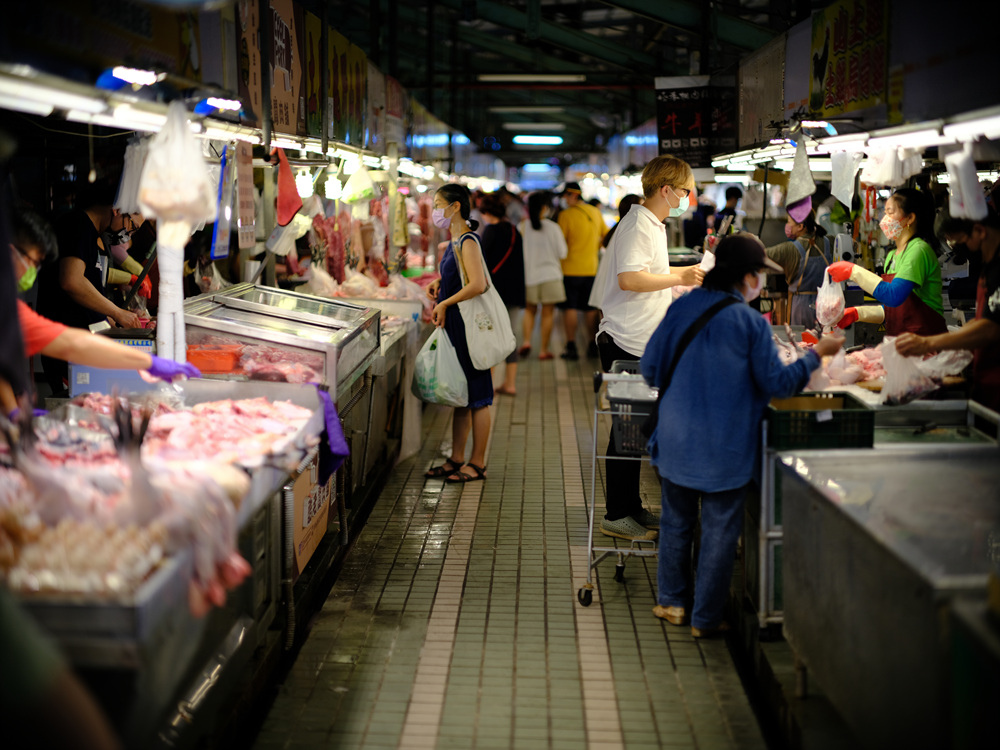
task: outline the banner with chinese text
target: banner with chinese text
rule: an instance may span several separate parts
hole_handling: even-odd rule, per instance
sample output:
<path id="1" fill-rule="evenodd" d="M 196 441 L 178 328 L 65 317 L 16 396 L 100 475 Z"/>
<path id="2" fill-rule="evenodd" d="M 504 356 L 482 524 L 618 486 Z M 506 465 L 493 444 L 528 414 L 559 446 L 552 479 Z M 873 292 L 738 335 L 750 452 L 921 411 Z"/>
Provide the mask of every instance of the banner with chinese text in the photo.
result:
<path id="1" fill-rule="evenodd" d="M 736 91 L 735 82 L 731 85 L 711 82 L 710 76 L 683 76 L 679 77 L 659 77 L 655 79 L 657 102 L 657 130 L 660 154 L 669 154 L 684 160 L 693 168 L 711 168 L 711 155 L 734 150 L 736 143 Z"/>
<path id="2" fill-rule="evenodd" d="M 270 0 L 271 42 L 270 58 L 268 67 L 271 87 L 271 119 L 274 132 L 301 135 L 305 135 L 305 79 L 302 68 L 304 19 L 302 7 L 289 0 Z"/>
<path id="3" fill-rule="evenodd" d="M 813 14 L 810 72 L 810 110 L 822 118 L 865 109 L 883 103 L 885 99 L 888 38 L 887 30 L 888 8 L 887 0 L 837 0 L 831 5 Z"/>
<path id="4" fill-rule="evenodd" d="M 323 113 L 321 107 L 323 98 L 321 89 L 323 64 L 320 59 L 322 31 L 322 22 L 319 17 L 306 11 L 305 16 L 305 60 L 306 98 L 305 106 L 306 130 L 308 135 L 318 137 L 322 136 L 322 121 Z"/>

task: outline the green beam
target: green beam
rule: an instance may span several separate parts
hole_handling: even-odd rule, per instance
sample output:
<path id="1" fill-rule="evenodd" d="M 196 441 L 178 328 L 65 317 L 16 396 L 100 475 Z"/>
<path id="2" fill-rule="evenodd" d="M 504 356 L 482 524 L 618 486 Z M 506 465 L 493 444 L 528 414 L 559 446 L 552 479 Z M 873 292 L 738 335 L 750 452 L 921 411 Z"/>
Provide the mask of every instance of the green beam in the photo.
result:
<path id="1" fill-rule="evenodd" d="M 658 0 L 654 3 L 647 0 L 601 0 L 604 4 L 634 13 L 643 17 L 671 26 L 677 27 L 697 36 L 701 36 L 701 18 L 702 10 L 700 4 L 689 0 Z M 713 16 L 713 21 L 719 41 L 742 49 L 757 50 L 776 35 L 775 31 L 769 29 L 731 15 L 715 12 Z"/>
<path id="2" fill-rule="evenodd" d="M 580 54 L 586 55 L 620 67 L 632 70 L 645 69 L 653 73 L 658 65 L 657 58 L 629 47 L 605 40 L 593 35 L 569 29 L 547 21 L 541 20 L 538 25 L 539 39 Z M 529 25 L 529 16 L 522 12 L 488 0 L 476 0 L 475 10 L 478 18 L 519 32 L 527 29 Z M 439 0 L 441 5 L 460 11 L 463 7 L 463 0 Z"/>

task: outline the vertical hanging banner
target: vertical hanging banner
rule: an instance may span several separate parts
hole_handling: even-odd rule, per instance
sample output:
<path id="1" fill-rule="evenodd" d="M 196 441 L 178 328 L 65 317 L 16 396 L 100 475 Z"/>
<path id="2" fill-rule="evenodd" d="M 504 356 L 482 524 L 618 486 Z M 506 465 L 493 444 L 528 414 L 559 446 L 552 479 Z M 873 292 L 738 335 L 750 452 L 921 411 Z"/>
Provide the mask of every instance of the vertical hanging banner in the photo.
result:
<path id="1" fill-rule="evenodd" d="M 237 6 L 237 21 L 236 25 L 237 41 L 238 91 L 243 107 L 240 120 L 247 126 L 258 126 L 262 110 L 262 68 L 259 41 L 259 15 L 257 3 L 250 0 L 240 0 Z"/>
<path id="2" fill-rule="evenodd" d="M 837 0 L 825 8 L 813 13 L 810 73 L 810 110 L 823 118 L 860 110 L 878 105 L 886 101 L 887 32 L 888 0 Z"/>
<path id="3" fill-rule="evenodd" d="M 302 68 L 304 20 L 302 8 L 289 0 L 270 0 L 271 44 L 269 64 L 272 126 L 275 132 L 305 136 L 305 79 Z"/>
<path id="4" fill-rule="evenodd" d="M 238 245 L 241 250 L 255 247 L 255 212 L 254 189 L 252 159 L 252 146 L 248 143 L 238 140 L 236 147 L 237 172 L 236 177 L 238 224 Z"/>
<path id="5" fill-rule="evenodd" d="M 364 139 L 363 129 L 364 125 L 365 103 L 367 96 L 367 57 L 363 50 L 356 45 L 351 44 L 348 49 L 347 62 L 347 84 L 346 99 L 348 142 L 353 145 L 362 146 Z"/>
<path id="6" fill-rule="evenodd" d="M 314 14 L 306 12 L 304 16 L 305 30 L 304 59 L 306 99 L 305 104 L 306 133 L 311 136 L 320 137 L 322 133 L 322 119 L 323 115 L 322 104 L 323 98 L 322 85 L 322 71 L 324 63 L 320 58 L 321 51 L 322 21 Z"/>
<path id="7" fill-rule="evenodd" d="M 364 147 L 379 154 L 385 154 L 386 90 L 386 83 L 385 76 L 375 66 L 372 62 L 368 60 L 367 87 L 367 107 L 365 121 L 365 138 Z"/>
<path id="8" fill-rule="evenodd" d="M 329 66 L 327 96 L 328 118 L 328 138 L 342 142 L 346 142 L 348 125 L 346 106 L 347 72 L 350 43 L 343 35 L 331 29 L 328 34 L 328 57 L 327 62 Z"/>
<path id="9" fill-rule="evenodd" d="M 393 142 L 401 145 L 405 143 L 406 132 L 404 118 L 407 108 L 407 96 L 405 90 L 399 82 L 393 77 L 385 75 L 386 99 L 386 139 L 387 143 Z"/>
<path id="10" fill-rule="evenodd" d="M 679 77 L 657 77 L 655 81 L 657 104 L 657 132 L 660 154 L 669 154 L 684 160 L 693 168 L 711 168 L 711 154 L 732 150 L 736 144 L 735 85 L 724 85 L 720 82 L 713 84 L 709 76 L 683 76 Z"/>

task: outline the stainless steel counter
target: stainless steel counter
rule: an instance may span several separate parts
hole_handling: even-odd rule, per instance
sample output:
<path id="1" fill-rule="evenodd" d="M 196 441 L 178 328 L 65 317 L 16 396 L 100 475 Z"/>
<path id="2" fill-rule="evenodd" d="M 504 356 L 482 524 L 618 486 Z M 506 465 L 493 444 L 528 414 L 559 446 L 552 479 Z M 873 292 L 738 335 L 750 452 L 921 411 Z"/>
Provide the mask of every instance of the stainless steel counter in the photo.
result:
<path id="1" fill-rule="evenodd" d="M 948 745 L 949 705 L 945 613 L 949 601 L 957 597 L 985 598 L 987 577 L 995 561 L 997 545 L 991 542 L 1000 534 L 1000 454 L 996 446 L 937 446 L 933 451 L 914 447 L 887 447 L 881 450 L 805 451 L 781 459 L 781 471 L 784 482 L 784 631 L 798 658 L 865 744 L 871 747 L 940 747 Z"/>

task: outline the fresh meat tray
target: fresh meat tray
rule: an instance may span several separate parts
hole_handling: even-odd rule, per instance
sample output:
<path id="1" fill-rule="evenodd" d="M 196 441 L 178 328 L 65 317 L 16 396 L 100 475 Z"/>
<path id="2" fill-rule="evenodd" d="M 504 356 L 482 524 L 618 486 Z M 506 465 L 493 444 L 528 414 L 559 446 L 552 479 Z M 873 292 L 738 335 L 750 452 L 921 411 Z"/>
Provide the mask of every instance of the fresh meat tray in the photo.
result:
<path id="1" fill-rule="evenodd" d="M 56 638 L 74 663 L 95 666 L 138 667 L 150 644 L 164 639 L 175 648 L 181 648 L 184 640 L 198 641 L 206 620 L 192 619 L 188 612 L 188 583 L 191 573 L 190 555 L 186 553 L 169 558 L 133 595 L 115 599 L 90 599 L 82 596 L 40 595 L 23 598 L 22 603 L 43 628 Z M 191 380 L 179 386 L 151 386 L 150 390 L 167 390 L 180 396 L 187 405 L 227 399 L 246 399 L 264 397 L 273 401 L 288 400 L 313 412 L 309 420 L 296 434 L 285 452 L 248 469 L 251 477 L 250 488 L 236 515 L 240 530 L 281 489 L 297 466 L 315 445 L 324 428 L 324 414 L 315 386 L 264 382 L 230 382 L 204 380 Z M 79 420 L 83 415 L 79 407 L 69 407 L 65 414 L 70 420 Z"/>

